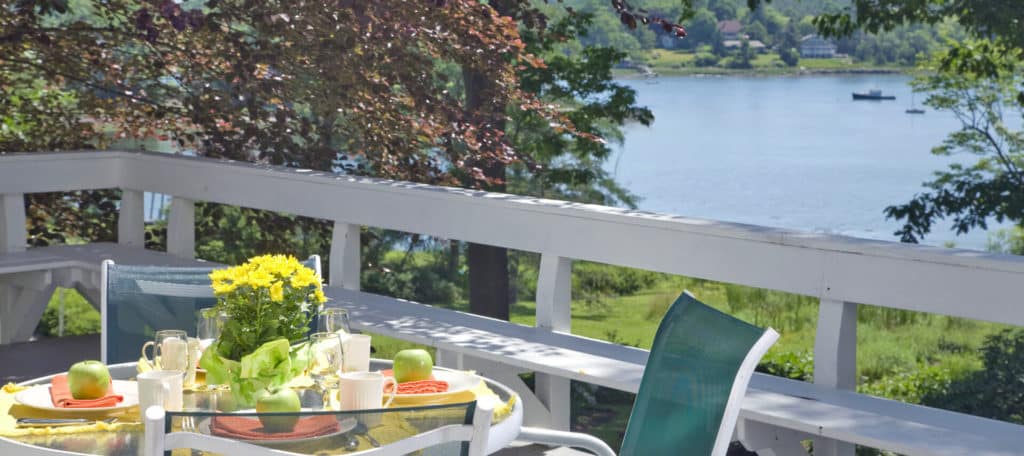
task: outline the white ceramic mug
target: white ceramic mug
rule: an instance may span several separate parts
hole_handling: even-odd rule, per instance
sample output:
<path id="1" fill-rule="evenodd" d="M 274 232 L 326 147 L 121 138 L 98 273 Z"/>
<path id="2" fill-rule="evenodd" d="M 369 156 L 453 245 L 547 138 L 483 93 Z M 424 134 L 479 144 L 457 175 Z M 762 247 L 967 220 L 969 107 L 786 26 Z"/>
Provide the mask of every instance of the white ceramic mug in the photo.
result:
<path id="1" fill-rule="evenodd" d="M 369 370 L 370 358 L 371 336 L 363 334 L 350 334 L 342 337 L 343 341 L 343 372 L 361 372 Z"/>
<path id="2" fill-rule="evenodd" d="M 137 380 L 140 410 L 145 411 L 149 406 L 158 405 L 169 411 L 181 411 L 183 404 L 183 378 L 180 372 L 172 371 L 149 371 L 138 375 Z"/>
<path id="3" fill-rule="evenodd" d="M 340 410 L 360 410 L 386 408 L 391 404 L 394 399 L 397 389 L 397 383 L 393 377 L 387 377 L 379 372 L 350 372 L 341 374 L 339 378 L 339 394 Z M 384 388 L 389 382 L 392 386 L 387 402 L 384 402 Z"/>

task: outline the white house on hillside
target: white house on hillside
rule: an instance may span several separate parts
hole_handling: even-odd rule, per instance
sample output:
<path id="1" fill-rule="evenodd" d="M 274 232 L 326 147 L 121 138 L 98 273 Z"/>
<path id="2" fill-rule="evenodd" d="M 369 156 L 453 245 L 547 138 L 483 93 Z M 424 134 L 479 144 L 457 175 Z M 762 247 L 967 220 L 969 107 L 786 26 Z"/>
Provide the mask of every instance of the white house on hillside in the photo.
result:
<path id="1" fill-rule="evenodd" d="M 833 58 L 836 54 L 837 47 L 834 43 L 815 34 L 803 36 L 800 41 L 800 56 L 803 58 Z"/>

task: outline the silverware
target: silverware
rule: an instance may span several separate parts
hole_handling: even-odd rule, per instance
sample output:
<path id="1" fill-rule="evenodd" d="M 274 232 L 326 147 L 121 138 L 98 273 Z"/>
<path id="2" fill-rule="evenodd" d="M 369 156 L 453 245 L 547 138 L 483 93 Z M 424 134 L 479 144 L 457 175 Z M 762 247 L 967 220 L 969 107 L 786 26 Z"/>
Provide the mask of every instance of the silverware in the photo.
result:
<path id="1" fill-rule="evenodd" d="M 354 430 L 355 434 L 364 436 L 369 442 L 373 447 L 380 447 L 381 445 L 376 439 L 369 434 L 368 429 L 364 423 L 360 422 Z"/>
<path id="2" fill-rule="evenodd" d="M 83 418 L 22 418 L 15 421 L 18 427 L 53 427 L 94 424 L 101 421 L 110 424 L 116 422 L 119 418 L 113 417 L 102 420 L 95 420 Z"/>

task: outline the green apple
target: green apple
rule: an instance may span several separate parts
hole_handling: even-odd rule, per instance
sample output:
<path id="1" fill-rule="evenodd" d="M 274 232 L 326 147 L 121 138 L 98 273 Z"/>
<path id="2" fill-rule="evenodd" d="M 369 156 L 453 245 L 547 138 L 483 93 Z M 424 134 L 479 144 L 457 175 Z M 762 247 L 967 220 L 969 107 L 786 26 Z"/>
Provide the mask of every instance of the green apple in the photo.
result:
<path id="1" fill-rule="evenodd" d="M 396 382 L 402 383 L 429 379 L 432 373 L 433 361 L 430 355 L 426 350 L 420 349 L 408 349 L 399 351 L 394 357 L 393 362 L 393 373 Z"/>
<path id="2" fill-rule="evenodd" d="M 281 388 L 257 399 L 256 404 L 256 411 L 261 414 L 266 413 L 276 413 L 285 412 L 294 413 L 293 415 L 279 416 L 268 416 L 260 415 L 259 419 L 266 431 L 276 433 L 293 431 L 299 419 L 298 413 L 301 409 L 301 404 L 298 394 L 293 390 L 289 388 Z"/>
<path id="3" fill-rule="evenodd" d="M 106 395 L 111 383 L 111 378 L 107 366 L 100 361 L 94 360 L 89 360 L 76 363 L 71 366 L 68 372 L 67 377 L 69 388 L 74 399 L 95 399 L 100 398 Z"/>

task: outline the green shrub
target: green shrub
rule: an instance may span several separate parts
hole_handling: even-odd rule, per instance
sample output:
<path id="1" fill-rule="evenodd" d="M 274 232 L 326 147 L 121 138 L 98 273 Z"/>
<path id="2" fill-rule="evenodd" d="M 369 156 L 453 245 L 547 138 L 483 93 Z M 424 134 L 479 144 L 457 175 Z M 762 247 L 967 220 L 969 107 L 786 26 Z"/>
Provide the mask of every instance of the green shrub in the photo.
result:
<path id="1" fill-rule="evenodd" d="M 797 65 L 799 62 L 800 56 L 798 51 L 794 48 L 789 48 L 785 49 L 779 49 L 779 56 L 782 62 L 784 62 L 786 66 L 792 67 Z"/>
<path id="2" fill-rule="evenodd" d="M 100 321 L 100 314 L 79 293 L 71 289 L 58 289 L 49 302 L 37 327 L 37 332 L 50 337 L 57 337 L 59 333 L 59 295 L 62 291 L 64 295 L 64 335 L 69 336 L 99 333 L 101 328 Z"/>
<path id="3" fill-rule="evenodd" d="M 713 54 L 709 53 L 702 53 L 697 53 L 693 60 L 693 64 L 698 67 L 709 67 L 717 65 L 719 62 L 719 58 Z"/>
<path id="4" fill-rule="evenodd" d="M 763 358 L 756 370 L 760 372 L 781 377 L 809 382 L 813 381 L 813 373 L 814 367 L 813 358 L 813 354 L 809 352 L 783 352 L 769 351 Z"/>
<path id="5" fill-rule="evenodd" d="M 921 402 L 926 405 L 994 419 L 1024 424 L 1024 330 L 1016 329 L 1008 329 L 988 336 L 982 348 L 984 368 L 965 377 L 951 382 L 947 389 L 937 389 L 921 395 Z"/>
<path id="6" fill-rule="evenodd" d="M 953 380 L 949 369 L 944 366 L 923 366 L 915 372 L 891 374 L 872 382 L 859 385 L 858 392 L 875 396 L 911 403 L 921 403 L 924 397 L 933 397 L 947 394 Z"/>
<path id="7" fill-rule="evenodd" d="M 586 262 L 576 262 L 573 267 L 573 291 L 587 291 L 600 294 L 620 296 L 633 294 L 652 286 L 659 280 L 660 274 L 637 269 Z"/>

